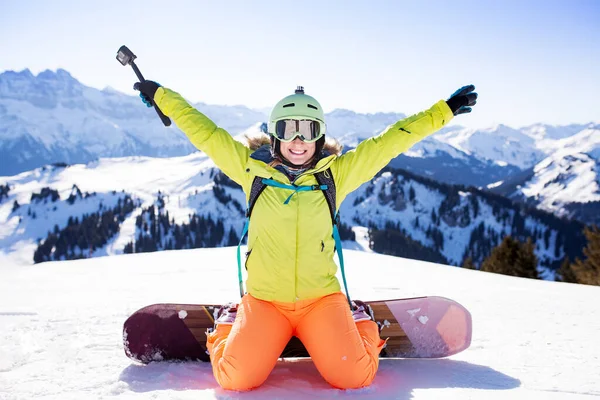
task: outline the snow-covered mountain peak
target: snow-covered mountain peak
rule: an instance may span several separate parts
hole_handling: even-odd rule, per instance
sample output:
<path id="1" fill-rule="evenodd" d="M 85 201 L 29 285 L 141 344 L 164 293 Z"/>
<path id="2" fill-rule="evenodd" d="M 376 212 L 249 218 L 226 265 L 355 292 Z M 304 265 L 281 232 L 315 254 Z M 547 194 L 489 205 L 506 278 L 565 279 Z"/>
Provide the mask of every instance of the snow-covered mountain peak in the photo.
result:
<path id="1" fill-rule="evenodd" d="M 69 72 L 60 68 L 54 71 L 47 69 L 39 73 L 36 77 L 40 80 L 49 81 L 54 81 L 64 83 L 79 83 Z"/>
<path id="2" fill-rule="evenodd" d="M 557 152 L 536 165 L 534 169 L 535 176 L 520 190 L 524 195 L 538 200 L 540 208 L 554 212 L 560 215 L 566 213 L 562 210 L 566 204 L 600 201 L 600 164 L 587 154 L 579 153 Z"/>
<path id="3" fill-rule="evenodd" d="M 425 157 L 437 155 L 443 153 L 450 155 L 453 159 L 466 160 L 469 153 L 458 149 L 444 142 L 439 140 L 434 136 L 431 137 L 428 137 L 415 145 L 403 154 L 409 157 Z"/>
<path id="4" fill-rule="evenodd" d="M 588 127 L 582 130 L 578 133 L 574 135 L 557 141 L 556 143 L 557 153 L 562 154 L 578 153 L 579 152 L 588 154 L 597 160 L 600 160 L 600 126 L 589 124 Z"/>
<path id="5" fill-rule="evenodd" d="M 334 117 L 344 117 L 353 116 L 357 114 L 354 111 L 346 109 L 340 109 L 336 108 L 326 115 L 336 118 Z"/>
<path id="6" fill-rule="evenodd" d="M 331 112 L 326 114 L 325 118 L 327 125 L 327 131 L 330 136 L 340 138 L 343 143 L 350 146 L 355 146 L 357 142 L 363 139 L 371 137 L 382 132 L 385 128 L 401 119 L 405 118 L 405 115 L 400 113 L 387 113 L 361 114 L 345 109 L 336 109 Z"/>
<path id="7" fill-rule="evenodd" d="M 563 126 L 556 126 L 545 124 L 535 124 L 522 128 L 523 132 L 536 140 L 560 140 L 569 137 L 586 128 L 586 124 L 574 124 Z"/>
<path id="8" fill-rule="evenodd" d="M 111 94 L 121 94 L 123 93 L 119 91 L 111 86 L 107 86 L 100 90 L 104 93 Z"/>
<path id="9" fill-rule="evenodd" d="M 480 129 L 465 128 L 457 130 L 453 130 L 437 135 L 438 139 L 451 145 L 469 154 L 477 155 L 478 157 L 502 163 L 510 164 L 522 168 L 526 168 L 534 164 L 541 157 L 541 152 L 535 148 L 534 139 L 515 129 L 502 124 L 499 124 L 488 128 Z"/>
<path id="10" fill-rule="evenodd" d="M 3 161 L 0 165 L 0 175 L 10 175 L 51 163 L 58 162 L 73 163 L 88 162 L 99 157 L 146 156 L 165 157 L 191 154 L 195 149 L 183 133 L 174 125 L 167 129 L 161 123 L 154 110 L 146 108 L 137 96 L 130 96 L 109 88 L 100 90 L 83 85 L 66 71 L 59 69 L 55 71 L 46 70 L 35 76 L 28 69 L 19 72 L 9 71 L 0 74 L 0 157 Z M 197 108 L 234 135 L 265 119 L 264 115 L 243 106 L 232 107 L 201 104 Z"/>
<path id="11" fill-rule="evenodd" d="M 263 135 L 264 134 L 261 129 L 261 126 L 265 123 L 261 122 L 257 122 L 251 126 L 247 129 L 243 131 L 239 134 L 234 136 L 234 139 L 245 144 L 246 144 L 247 140 L 246 138 L 249 137 L 251 138 Z"/>
<path id="12" fill-rule="evenodd" d="M 43 109 L 54 109 L 60 105 L 67 108 L 76 108 L 81 105 L 80 101 L 84 90 L 84 86 L 71 76 L 67 71 L 60 69 L 55 72 L 48 70 L 42 72 L 35 76 L 27 69 L 17 73 L 10 71 L 0 74 L 0 98 L 10 99 L 27 102 L 35 107 Z"/>

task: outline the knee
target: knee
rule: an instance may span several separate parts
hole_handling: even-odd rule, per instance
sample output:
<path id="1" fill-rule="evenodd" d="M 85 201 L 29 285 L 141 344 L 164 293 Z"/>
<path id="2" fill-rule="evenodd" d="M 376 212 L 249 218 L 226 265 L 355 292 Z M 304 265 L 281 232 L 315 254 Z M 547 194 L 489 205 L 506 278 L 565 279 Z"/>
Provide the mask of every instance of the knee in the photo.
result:
<path id="1" fill-rule="evenodd" d="M 332 386 L 339 389 L 357 389 L 371 385 L 375 377 L 378 367 L 377 363 L 374 364 L 370 363 L 367 366 L 358 364 L 349 369 L 347 366 L 341 366 L 330 371 L 322 371 L 323 378 Z"/>
<path id="2" fill-rule="evenodd" d="M 336 388 L 344 390 L 347 389 L 356 389 L 365 387 L 370 386 L 374 379 L 376 371 L 370 371 L 357 371 L 340 376 L 330 377 L 326 378 L 329 384 Z"/>
<path id="3" fill-rule="evenodd" d="M 215 378 L 220 386 L 224 389 L 238 391 L 247 391 L 261 386 L 268 377 L 269 373 L 256 368 L 256 366 L 248 365 L 240 365 L 239 363 L 235 363 L 234 359 L 229 359 L 226 357 L 222 357 L 213 367 L 213 371 Z"/>

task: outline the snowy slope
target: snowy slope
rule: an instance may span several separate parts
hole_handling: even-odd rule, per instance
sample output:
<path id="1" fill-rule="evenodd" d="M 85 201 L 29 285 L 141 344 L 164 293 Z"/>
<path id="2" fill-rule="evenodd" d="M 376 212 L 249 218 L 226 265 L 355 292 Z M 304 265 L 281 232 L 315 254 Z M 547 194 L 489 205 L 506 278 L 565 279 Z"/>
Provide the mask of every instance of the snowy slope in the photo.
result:
<path id="1" fill-rule="evenodd" d="M 537 140 L 558 140 L 570 137 L 586 128 L 586 125 L 578 124 L 574 124 L 563 126 L 555 126 L 544 124 L 535 124 L 533 125 L 522 128 L 523 132 Z"/>
<path id="2" fill-rule="evenodd" d="M 121 193 L 132 195 L 142 208 L 155 203 L 159 190 L 166 196 L 166 210 L 176 223 L 188 222 L 189 215 L 198 212 L 222 218 L 237 232 L 241 231 L 243 224 L 242 215 L 233 207 L 227 207 L 217 201 L 212 193 L 213 181 L 211 173 L 218 171 L 211 160 L 203 153 L 198 152 L 188 156 L 168 158 L 152 158 L 144 157 L 103 159 L 87 165 L 78 164 L 67 168 L 53 167 L 38 169 L 0 180 L 12 187 L 8 199 L 0 203 L 0 262 L 4 255 L 19 263 L 30 264 L 38 239 L 42 238 L 57 225 L 62 229 L 70 216 L 77 217 L 98 209 L 101 202 L 108 207 L 114 205 Z M 123 223 L 119 234 L 109 245 L 91 256 L 121 254 L 126 243 L 132 240 L 135 232 L 135 219 L 141 211 L 138 207 Z M 58 191 L 61 199 L 56 202 L 38 203 L 30 201 L 32 193 L 39 193 L 46 186 Z M 74 184 L 83 192 L 94 193 L 98 195 L 81 200 L 72 205 L 67 204 L 66 199 L 72 191 Z M 241 204 L 245 204 L 245 198 L 241 190 L 227 190 Z M 15 199 L 21 206 L 17 211 L 12 211 Z M 38 216 L 34 219 L 29 216 L 30 210 Z"/>
<path id="3" fill-rule="evenodd" d="M 490 128 L 478 130 L 474 129 L 467 129 L 453 130 L 447 133 L 438 135 L 438 139 L 447 143 L 463 151 L 489 160 L 493 160 L 500 165 L 510 164 L 522 168 L 527 168 L 539 160 L 543 153 L 535 148 L 535 140 L 522 132 L 516 129 L 501 124 Z"/>
<path id="4" fill-rule="evenodd" d="M 465 191 L 447 187 L 441 187 L 421 179 L 416 179 L 399 172 L 384 172 L 348 195 L 340 209 L 341 220 L 350 225 L 369 226 L 384 229 L 391 223 L 399 230 L 423 245 L 437 250 L 451 265 L 461 265 L 465 257 L 472 257 L 478 265 L 490 252 L 484 249 L 489 246 L 495 247 L 505 235 L 519 236 L 532 237 L 539 263 L 539 272 L 546 279 L 554 279 L 554 270 L 545 268 L 563 259 L 565 255 L 565 249 L 562 244 L 565 240 L 565 232 L 559 232 L 544 219 L 537 215 L 524 214 L 518 207 L 507 207 L 504 201 L 495 201 L 479 194 L 474 190 Z M 516 225 L 522 227 L 519 231 L 515 230 Z M 542 241 L 542 233 L 548 237 Z M 439 234 L 437 244 L 435 231 Z"/>
<path id="5" fill-rule="evenodd" d="M 265 385 L 249 393 L 226 392 L 219 388 L 212 376 L 210 365 L 203 363 L 152 363 L 145 366 L 134 363 L 125 356 L 122 345 L 122 324 L 131 313 L 148 304 L 160 302 L 192 303 L 229 301 L 238 299 L 234 248 L 212 249 L 173 251 L 24 266 L 0 264 L 0 398 L 4 400 L 31 399 L 303 399 L 307 398 L 398 399 L 583 399 L 600 396 L 600 347 L 596 344 L 600 331 L 600 288 L 515 278 L 354 251 L 346 251 L 347 274 L 351 295 L 364 300 L 426 295 L 440 295 L 455 299 L 472 311 L 474 329 L 471 347 L 458 355 L 438 360 L 383 359 L 372 387 L 345 392 L 329 387 L 308 359 L 279 361 Z"/>
<path id="6" fill-rule="evenodd" d="M 563 126 L 553 126 L 545 124 L 537 124 L 517 129 L 500 124 L 487 129 L 449 129 L 436 135 L 437 139 L 477 157 L 494 161 L 500 165 L 509 164 L 524 169 L 530 168 L 547 156 L 562 149 L 566 145 L 571 145 L 578 143 L 585 147 L 584 137 L 590 135 L 590 130 L 598 130 L 597 124 L 591 123 L 586 125 L 580 124 L 575 124 Z M 598 135 L 597 131 L 594 135 Z"/>
<path id="7" fill-rule="evenodd" d="M 547 157 L 535 165 L 529 173 L 523 174 L 522 179 L 505 182 L 498 182 L 488 187 L 494 192 L 535 205 L 539 208 L 559 215 L 574 218 L 579 218 L 588 223 L 599 223 L 600 219 L 593 202 L 600 202 L 600 126 L 591 124 L 574 135 L 559 139 L 553 141 L 552 147 L 556 149 Z"/>
<path id="8" fill-rule="evenodd" d="M 463 151 L 440 140 L 438 134 L 436 133 L 413 146 L 406 152 L 397 157 L 390 162 L 389 166 L 404 169 L 415 173 L 419 175 L 429 177 L 438 181 L 451 184 L 459 184 L 471 186 L 484 186 L 497 180 L 504 179 L 510 175 L 518 173 L 519 169 L 512 165 L 504 164 L 500 165 L 494 162 Z"/>
<path id="9" fill-rule="evenodd" d="M 600 201 L 600 163 L 585 154 L 575 153 L 559 157 L 555 155 L 544 160 L 534 168 L 535 176 L 520 189 L 521 193 L 527 197 L 533 197 L 538 200 L 540 208 L 553 211 L 560 214 L 566 204 L 573 203 L 584 203 L 592 201 Z"/>
<path id="10" fill-rule="evenodd" d="M 126 195 L 132 197 L 138 206 L 121 224 L 120 232 L 105 246 L 91 253 L 82 251 L 84 257 L 122 254 L 126 245 L 137 237 L 136 219 L 144 208 L 156 203 L 159 192 L 166 199 L 164 210 L 176 224 L 189 223 L 189 216 L 195 213 L 223 221 L 225 232 L 241 233 L 244 221 L 243 208 L 246 198 L 240 189 L 224 186 L 222 190 L 239 204 L 223 204 L 214 194 L 215 181 L 213 177 L 218 171 L 213 162 L 203 153 L 195 153 L 189 156 L 166 158 L 134 157 L 102 159 L 86 165 L 81 164 L 65 167 L 51 166 L 0 179 L 0 185 L 10 186 L 7 197 L 0 201 L 0 264 L 4 258 L 23 265 L 31 264 L 37 244 L 57 227 L 62 230 L 70 217 L 78 218 L 102 208 L 111 208 Z M 534 237 L 541 273 L 548 279 L 553 279 L 553 271 L 546 268 L 561 260 L 567 253 L 574 260 L 573 253 L 564 247 L 564 233 L 535 216 L 521 216 L 515 209 L 496 203 L 476 193 L 466 192 L 402 174 L 398 175 L 386 172 L 352 192 L 342 204 L 340 212 L 343 224 L 357 228 L 373 226 L 383 230 L 389 222 L 403 231 L 414 240 L 438 252 L 452 265 L 461 265 L 465 257 L 470 256 L 478 264 L 506 234 L 525 234 Z M 40 193 L 45 188 L 55 189 L 60 197 L 57 201 L 32 201 L 32 195 Z M 81 192 L 95 194 L 78 200 L 70 205 L 67 198 L 74 190 L 74 184 Z M 523 229 L 517 233 L 513 228 L 522 220 Z M 347 243 L 349 248 L 356 248 L 357 243 Z M 13 211 L 15 202 L 21 206 Z M 542 240 L 542 233 L 547 234 L 546 240 Z"/>

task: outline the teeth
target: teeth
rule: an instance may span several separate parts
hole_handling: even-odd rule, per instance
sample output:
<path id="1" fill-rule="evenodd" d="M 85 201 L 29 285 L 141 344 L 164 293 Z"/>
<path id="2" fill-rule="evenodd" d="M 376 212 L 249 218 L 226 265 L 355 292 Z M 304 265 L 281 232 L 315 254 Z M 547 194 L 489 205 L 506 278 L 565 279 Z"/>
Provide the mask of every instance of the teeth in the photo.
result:
<path id="1" fill-rule="evenodd" d="M 289 151 L 294 154 L 300 155 L 305 153 L 305 151 L 300 151 L 300 152 L 292 150 Z"/>

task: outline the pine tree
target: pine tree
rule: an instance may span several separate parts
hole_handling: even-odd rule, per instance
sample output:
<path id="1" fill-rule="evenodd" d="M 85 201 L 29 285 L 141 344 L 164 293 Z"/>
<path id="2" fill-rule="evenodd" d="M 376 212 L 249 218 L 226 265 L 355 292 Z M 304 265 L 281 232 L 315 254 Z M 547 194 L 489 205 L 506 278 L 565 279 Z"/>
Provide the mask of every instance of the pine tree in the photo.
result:
<path id="1" fill-rule="evenodd" d="M 411 186 L 410 185 L 409 192 L 409 200 L 412 202 L 414 202 L 416 196 L 414 188 Z"/>
<path id="2" fill-rule="evenodd" d="M 545 230 L 544 235 L 544 245 L 546 249 L 549 249 L 550 247 L 549 241 L 550 239 L 551 231 L 549 228 Z"/>
<path id="3" fill-rule="evenodd" d="M 596 226 L 589 228 L 585 228 L 584 233 L 587 239 L 587 244 L 583 251 L 586 258 L 585 260 L 576 259 L 576 262 L 571 266 L 579 283 L 600 286 L 600 229 Z"/>
<path id="4" fill-rule="evenodd" d="M 473 270 L 477 270 L 477 268 L 473 262 L 472 258 L 471 257 L 467 257 L 464 261 L 462 267 L 463 268 Z"/>
<path id="5" fill-rule="evenodd" d="M 577 278 L 574 271 L 571 263 L 567 255 L 563 261 L 560 267 L 556 272 L 555 280 L 561 282 L 574 283 L 578 283 Z"/>
<path id="6" fill-rule="evenodd" d="M 231 228 L 229 232 L 229 237 L 226 246 L 235 246 L 238 244 L 239 240 L 239 239 L 233 228 Z"/>
<path id="7" fill-rule="evenodd" d="M 508 236 L 506 236 L 500 245 L 493 249 L 491 255 L 485 259 L 481 267 L 482 271 L 498 273 L 506 275 L 529 278 L 539 279 L 537 268 L 538 262 L 534 252 L 534 246 L 529 238 L 526 243 L 522 243 Z"/>

